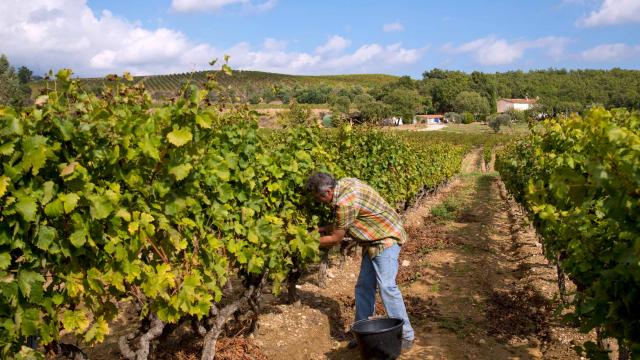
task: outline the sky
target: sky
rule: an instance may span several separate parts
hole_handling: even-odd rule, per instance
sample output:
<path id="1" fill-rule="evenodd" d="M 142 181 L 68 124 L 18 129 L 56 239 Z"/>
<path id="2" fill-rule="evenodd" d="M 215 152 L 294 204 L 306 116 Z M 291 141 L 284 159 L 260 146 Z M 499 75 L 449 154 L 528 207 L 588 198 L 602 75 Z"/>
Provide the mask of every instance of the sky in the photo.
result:
<path id="1" fill-rule="evenodd" d="M 38 76 L 51 69 L 70 68 L 79 76 L 100 76 L 128 71 L 135 75 L 169 74 L 211 69 L 210 60 L 230 55 L 229 64 L 232 68 L 294 74 L 320 75 L 325 74 L 383 73 L 421 78 L 423 71 L 435 68 L 488 72 L 553 68 L 640 69 L 640 0 L 538 0 L 534 1 L 498 0 L 396 0 L 392 1 L 336 0 L 155 0 L 0 0 L 0 54 L 6 54 L 13 66 L 27 66 Z"/>

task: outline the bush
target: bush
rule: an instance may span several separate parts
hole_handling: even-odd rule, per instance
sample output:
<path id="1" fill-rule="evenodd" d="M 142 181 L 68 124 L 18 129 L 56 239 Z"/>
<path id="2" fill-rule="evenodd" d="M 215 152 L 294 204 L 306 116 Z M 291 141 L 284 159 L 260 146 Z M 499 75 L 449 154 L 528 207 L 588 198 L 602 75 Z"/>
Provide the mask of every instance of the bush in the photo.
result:
<path id="1" fill-rule="evenodd" d="M 462 123 L 465 124 L 470 124 L 474 122 L 475 120 L 474 116 L 472 113 L 468 112 L 464 112 L 462 115 Z"/>
<path id="2" fill-rule="evenodd" d="M 488 125 L 493 129 L 496 134 L 500 131 L 500 127 L 503 125 L 511 126 L 512 120 L 511 116 L 506 113 L 504 114 L 500 114 L 492 116 L 488 118 Z"/>
<path id="3" fill-rule="evenodd" d="M 527 115 L 526 111 L 520 111 L 513 109 L 509 109 L 504 113 L 509 115 L 513 122 L 526 122 L 527 120 Z"/>
<path id="4" fill-rule="evenodd" d="M 311 108 L 307 105 L 303 105 L 298 103 L 294 99 L 289 105 L 289 109 L 279 114 L 279 119 L 282 125 L 286 127 L 293 126 L 303 125 L 308 126 L 312 126 L 317 124 L 312 116 Z"/>

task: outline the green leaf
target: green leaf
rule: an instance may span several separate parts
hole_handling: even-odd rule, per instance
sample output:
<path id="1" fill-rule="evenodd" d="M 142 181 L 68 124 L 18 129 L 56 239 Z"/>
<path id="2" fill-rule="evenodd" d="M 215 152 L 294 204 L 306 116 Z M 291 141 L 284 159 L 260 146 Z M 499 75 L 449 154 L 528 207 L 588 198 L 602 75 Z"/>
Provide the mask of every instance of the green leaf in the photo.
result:
<path id="1" fill-rule="evenodd" d="M 51 218 L 55 218 L 63 214 L 64 210 L 63 206 L 63 202 L 58 198 L 51 202 L 46 205 L 44 210 L 46 215 Z"/>
<path id="2" fill-rule="evenodd" d="M 169 173 L 174 176 L 176 180 L 180 181 L 187 177 L 190 172 L 192 168 L 192 164 L 183 164 L 170 168 Z"/>
<path id="3" fill-rule="evenodd" d="M 52 242 L 57 236 L 57 232 L 55 228 L 47 226 L 40 226 L 38 232 L 38 239 L 36 245 L 39 248 L 46 251 L 49 247 Z"/>
<path id="4" fill-rule="evenodd" d="M 4 176 L 0 176 L 0 198 L 5 194 L 7 189 L 10 182 L 10 180 L 8 177 Z"/>
<path id="5" fill-rule="evenodd" d="M 252 256 L 248 263 L 247 267 L 249 272 L 251 273 L 258 274 L 261 272 L 264 265 L 264 259 L 260 257 Z"/>
<path id="6" fill-rule="evenodd" d="M 30 308 L 19 312 L 18 316 L 20 319 L 20 324 L 21 332 L 23 336 L 29 336 L 36 335 L 39 327 L 40 322 L 40 318 L 38 309 L 34 308 Z"/>
<path id="7" fill-rule="evenodd" d="M 109 327 L 107 321 L 105 321 L 103 317 L 98 317 L 93 324 L 86 333 L 84 337 L 84 341 L 90 344 L 94 343 L 98 343 L 104 341 L 105 336 L 109 334 Z"/>
<path id="8" fill-rule="evenodd" d="M 54 193 L 54 184 L 52 181 L 48 181 L 43 184 L 43 196 L 40 201 L 42 205 L 45 205 L 49 203 L 53 197 Z"/>
<path id="9" fill-rule="evenodd" d="M 61 194 L 57 197 L 63 202 L 64 208 L 65 213 L 69 214 L 70 213 L 75 209 L 80 198 L 76 193 L 70 193 L 66 194 Z"/>
<path id="10" fill-rule="evenodd" d="M 223 181 L 229 181 L 230 179 L 230 171 L 226 169 L 221 169 L 223 170 L 218 170 L 215 172 L 217 177 L 218 177 Z"/>
<path id="11" fill-rule="evenodd" d="M 90 209 L 91 217 L 94 219 L 103 219 L 109 216 L 109 215 L 114 209 L 113 205 L 107 197 L 100 195 L 91 195 L 86 197 L 91 203 Z"/>
<path id="12" fill-rule="evenodd" d="M 221 68 L 221 69 L 226 75 L 230 76 L 232 75 L 232 71 L 231 67 L 226 64 L 223 64 Z"/>
<path id="13" fill-rule="evenodd" d="M 247 237 L 247 240 L 252 243 L 256 244 L 260 241 L 259 240 L 258 236 L 254 230 L 249 230 Z"/>
<path id="14" fill-rule="evenodd" d="M 191 141 L 192 139 L 192 133 L 187 129 L 177 129 L 167 134 L 167 138 L 170 143 L 178 147 L 182 146 Z"/>
<path id="15" fill-rule="evenodd" d="M 210 129 L 212 126 L 212 120 L 209 114 L 207 113 L 196 114 L 195 119 L 196 123 L 201 127 L 206 129 Z"/>
<path id="16" fill-rule="evenodd" d="M 25 197 L 21 197 L 16 205 L 16 209 L 19 214 L 23 217 L 25 221 L 32 222 L 35 220 L 35 215 L 37 211 L 37 205 L 35 200 L 27 196 L 23 196 Z"/>
<path id="17" fill-rule="evenodd" d="M 62 320 L 63 325 L 66 330 L 72 332 L 78 333 L 84 331 L 89 325 L 89 320 L 87 315 L 82 309 L 78 309 L 74 311 L 70 310 L 65 310 Z"/>
<path id="18" fill-rule="evenodd" d="M 85 230 L 83 228 L 72 233 L 69 237 L 70 242 L 76 247 L 82 247 L 86 242 L 87 238 L 87 234 Z"/>
<path id="19" fill-rule="evenodd" d="M 138 145 L 144 154 L 154 159 L 159 160 L 160 160 L 160 154 L 158 148 L 160 143 L 155 140 L 157 139 L 148 138 L 150 137 L 146 136 L 138 144 Z"/>
<path id="20" fill-rule="evenodd" d="M 0 146 L 0 155 L 4 155 L 8 156 L 14 153 L 14 144 L 12 143 L 7 143 Z"/>
<path id="21" fill-rule="evenodd" d="M 44 136 L 36 135 L 24 139 L 22 146 L 23 152 L 22 163 L 25 169 L 32 168 L 32 174 L 37 175 L 39 171 L 44 165 L 46 161 L 47 146 L 46 144 L 47 140 Z"/>
<path id="22" fill-rule="evenodd" d="M 28 298 L 31 296 L 32 290 L 35 287 L 41 287 L 44 282 L 44 277 L 40 274 L 36 272 L 28 270 L 21 270 L 18 274 L 17 279 L 20 290 L 23 295 Z"/>
<path id="23" fill-rule="evenodd" d="M 306 152 L 302 150 L 300 150 L 295 152 L 295 155 L 298 160 L 305 161 L 310 161 L 311 159 L 310 155 Z"/>
<path id="24" fill-rule="evenodd" d="M 8 268 L 11 264 L 11 257 L 9 253 L 5 252 L 1 253 L 0 254 L 0 270 L 4 270 Z"/>

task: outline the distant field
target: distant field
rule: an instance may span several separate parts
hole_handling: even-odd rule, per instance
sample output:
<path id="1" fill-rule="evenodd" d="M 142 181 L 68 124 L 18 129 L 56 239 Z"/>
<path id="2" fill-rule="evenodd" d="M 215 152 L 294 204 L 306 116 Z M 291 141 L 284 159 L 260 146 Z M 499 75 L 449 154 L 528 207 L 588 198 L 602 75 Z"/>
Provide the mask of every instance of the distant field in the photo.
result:
<path id="1" fill-rule="evenodd" d="M 315 86 L 326 85 L 335 88 L 357 86 L 368 88 L 397 81 L 398 77 L 392 75 L 376 74 L 332 75 L 315 76 L 291 75 L 253 71 L 236 71 L 230 76 L 218 71 L 202 71 L 198 72 L 162 75 L 142 76 L 135 76 L 131 84 L 143 83 L 155 98 L 164 98 L 174 96 L 183 84 L 190 82 L 200 85 L 207 81 L 208 75 L 214 73 L 219 83 L 225 87 L 230 87 L 240 93 L 258 89 L 269 88 L 275 86 Z M 80 78 L 81 85 L 86 91 L 99 92 L 107 81 L 103 78 Z M 46 85 L 45 81 L 32 82 L 33 94 L 38 94 Z"/>

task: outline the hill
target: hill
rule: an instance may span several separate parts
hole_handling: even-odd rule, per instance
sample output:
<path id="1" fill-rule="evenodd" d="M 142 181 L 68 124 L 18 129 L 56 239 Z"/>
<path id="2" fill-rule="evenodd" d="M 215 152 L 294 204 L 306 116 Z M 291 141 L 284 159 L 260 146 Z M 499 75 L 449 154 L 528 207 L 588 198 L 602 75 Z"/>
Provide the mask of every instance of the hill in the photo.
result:
<path id="1" fill-rule="evenodd" d="M 245 101 L 249 101 L 253 98 L 262 96 L 264 91 L 274 92 L 280 89 L 302 87 L 326 87 L 334 89 L 360 87 L 365 90 L 377 86 L 388 84 L 397 81 L 397 76 L 381 74 L 328 75 L 315 76 L 301 75 L 292 75 L 254 71 L 236 70 L 231 76 L 219 71 L 202 71 L 189 73 L 143 76 L 134 76 L 132 83 L 142 83 L 151 93 L 154 98 L 160 99 L 174 96 L 182 84 L 191 81 L 197 84 L 205 83 L 209 74 L 215 74 L 218 81 L 225 87 L 233 90 L 233 95 L 238 97 Z M 81 85 L 87 91 L 96 92 L 100 91 L 107 80 L 103 78 L 79 78 Z M 40 89 L 46 86 L 44 80 L 31 83 L 33 94 L 38 94 Z"/>

